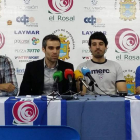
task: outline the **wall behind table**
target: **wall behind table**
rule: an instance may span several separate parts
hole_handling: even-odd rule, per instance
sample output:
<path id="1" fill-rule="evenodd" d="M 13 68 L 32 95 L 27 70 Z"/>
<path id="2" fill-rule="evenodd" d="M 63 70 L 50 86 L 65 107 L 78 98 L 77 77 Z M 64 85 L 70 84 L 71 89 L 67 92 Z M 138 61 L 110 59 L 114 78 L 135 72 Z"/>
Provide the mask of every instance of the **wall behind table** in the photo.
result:
<path id="1" fill-rule="evenodd" d="M 20 86 L 25 68 L 26 64 L 28 62 L 43 58 L 44 56 L 41 49 L 42 47 L 42 40 L 45 35 L 52 33 L 59 36 L 61 40 L 62 45 L 61 46 L 60 59 L 73 63 L 76 70 L 77 65 L 80 63 L 91 59 L 91 54 L 89 51 L 87 42 L 91 34 L 96 31 L 100 31 L 104 33 L 107 37 L 109 42 L 107 51 L 105 56 L 108 59 L 116 61 L 121 65 L 124 71 L 124 75 L 127 81 L 128 85 L 129 93 L 135 93 L 135 72 L 136 68 L 139 64 L 140 58 L 139 51 L 140 53 L 139 40 L 140 32 L 139 28 L 140 16 L 140 2 L 137 0 L 130 1 L 130 0 L 123 1 L 119 0 L 108 0 L 104 1 L 100 0 L 56 0 L 13 0 L 15 1 L 7 0 L 0 0 L 0 54 L 3 55 L 9 56 L 12 60 L 14 64 L 19 85 Z"/>

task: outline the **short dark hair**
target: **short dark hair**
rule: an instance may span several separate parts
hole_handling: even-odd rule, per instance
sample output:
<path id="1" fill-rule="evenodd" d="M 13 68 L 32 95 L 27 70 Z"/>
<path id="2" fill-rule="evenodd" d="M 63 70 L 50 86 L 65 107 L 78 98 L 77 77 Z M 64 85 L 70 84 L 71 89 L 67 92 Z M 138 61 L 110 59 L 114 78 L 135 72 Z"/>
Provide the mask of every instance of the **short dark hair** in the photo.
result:
<path id="1" fill-rule="evenodd" d="M 89 39 L 88 45 L 91 46 L 91 40 L 94 39 L 102 40 L 105 44 L 106 47 L 108 44 L 108 42 L 106 36 L 101 32 L 96 32 L 92 34 Z"/>
<path id="2" fill-rule="evenodd" d="M 55 41 L 59 41 L 61 44 L 61 42 L 58 36 L 51 34 L 46 36 L 45 36 L 42 41 L 42 47 L 46 49 L 47 43 L 48 40 Z"/>

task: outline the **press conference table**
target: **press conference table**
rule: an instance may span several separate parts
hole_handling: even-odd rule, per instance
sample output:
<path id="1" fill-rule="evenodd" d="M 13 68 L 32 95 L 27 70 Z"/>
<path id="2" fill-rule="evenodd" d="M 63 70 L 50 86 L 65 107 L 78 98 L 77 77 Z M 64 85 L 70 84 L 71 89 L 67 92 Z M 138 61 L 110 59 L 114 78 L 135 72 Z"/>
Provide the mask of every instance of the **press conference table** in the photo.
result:
<path id="1" fill-rule="evenodd" d="M 92 95 L 87 95 L 83 97 L 79 96 L 79 100 L 68 100 L 67 103 L 67 126 L 69 126 L 73 128 L 78 131 L 81 137 L 81 140 L 125 140 L 125 107 L 124 98 L 122 97 L 115 97 L 101 96 L 97 96 L 96 98 Z"/>
<path id="2" fill-rule="evenodd" d="M 78 131 L 81 137 L 81 140 L 125 140 L 125 107 L 124 98 L 122 97 L 115 97 L 101 96 L 97 96 L 95 101 L 95 96 L 87 96 L 81 97 L 80 96 L 80 100 L 76 101 L 72 100 L 67 102 L 67 125 L 71 127 L 72 127 Z"/>

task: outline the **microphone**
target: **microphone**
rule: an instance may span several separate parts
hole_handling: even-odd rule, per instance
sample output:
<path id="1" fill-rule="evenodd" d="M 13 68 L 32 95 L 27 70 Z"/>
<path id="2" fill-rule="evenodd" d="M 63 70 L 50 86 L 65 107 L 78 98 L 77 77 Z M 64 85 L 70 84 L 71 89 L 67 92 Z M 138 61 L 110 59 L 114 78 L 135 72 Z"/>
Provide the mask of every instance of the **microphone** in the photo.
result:
<path id="1" fill-rule="evenodd" d="M 81 81 L 83 85 L 90 91 L 90 89 L 88 85 L 84 82 L 83 77 L 83 73 L 82 75 L 81 71 L 77 70 L 74 71 L 75 80 L 80 80 L 80 83 Z"/>
<path id="2" fill-rule="evenodd" d="M 60 83 L 63 79 L 63 75 L 62 71 L 56 71 L 53 75 L 54 82 L 53 87 L 54 91 L 56 92 L 58 89 L 57 85 L 59 81 Z M 54 97 L 54 93 L 53 91 L 53 95 Z"/>
<path id="3" fill-rule="evenodd" d="M 65 78 L 69 80 L 70 83 L 72 83 L 73 74 L 73 70 L 69 69 L 66 69 L 64 73 Z"/>
<path id="4" fill-rule="evenodd" d="M 64 71 L 64 75 L 65 79 L 68 79 L 69 81 L 69 85 L 70 83 L 69 88 L 69 89 L 73 88 L 72 87 L 73 80 L 72 82 L 73 74 L 73 70 L 69 69 L 67 69 Z"/>
<path id="5" fill-rule="evenodd" d="M 92 82 L 93 85 L 95 82 L 95 86 L 98 87 L 97 83 L 96 82 L 92 76 L 90 75 L 90 71 L 87 67 L 83 67 L 82 69 L 81 67 L 81 70 L 84 76 L 87 76 Z M 92 85 L 91 84 L 91 86 L 92 86 Z"/>
<path id="6" fill-rule="evenodd" d="M 57 71 L 53 74 L 53 78 L 55 82 L 56 83 L 61 82 L 63 79 L 63 75 L 62 71 Z"/>

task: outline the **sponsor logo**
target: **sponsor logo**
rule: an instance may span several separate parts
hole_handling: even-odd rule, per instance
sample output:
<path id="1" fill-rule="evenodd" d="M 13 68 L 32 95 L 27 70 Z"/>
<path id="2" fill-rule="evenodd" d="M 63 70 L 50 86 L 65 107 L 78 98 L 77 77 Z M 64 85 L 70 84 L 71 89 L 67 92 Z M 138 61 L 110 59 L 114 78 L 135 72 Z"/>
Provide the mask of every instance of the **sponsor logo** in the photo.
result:
<path id="1" fill-rule="evenodd" d="M 59 59 L 66 60 L 64 59 L 69 59 L 70 58 L 69 55 L 70 49 L 69 44 L 70 44 L 69 40 L 66 39 L 69 37 L 64 36 L 66 35 L 61 34 L 58 36 L 61 41 L 61 45 L 60 50 Z M 67 41 L 66 42 L 66 40 L 67 40 Z"/>
<path id="2" fill-rule="evenodd" d="M 33 5 L 30 5 L 26 6 L 15 6 L 17 7 L 14 6 L 15 9 L 25 11 L 37 11 L 38 10 L 38 6 Z"/>
<path id="3" fill-rule="evenodd" d="M 39 53 L 40 51 L 40 49 L 27 49 L 27 53 Z"/>
<path id="4" fill-rule="evenodd" d="M 133 51 L 137 49 L 140 43 L 140 41 L 139 37 L 136 32 L 131 29 L 125 28 L 120 30 L 119 30 L 115 37 L 115 41 L 116 45 L 119 50 L 119 51 L 124 52 L 129 52 Z"/>
<path id="5" fill-rule="evenodd" d="M 0 12 L 2 10 L 1 5 L 1 0 L 0 1 Z M 1 12 L 0 14 L 0 19 L 1 17 Z"/>
<path id="6" fill-rule="evenodd" d="M 116 56 L 116 60 L 123 61 L 136 61 L 140 60 L 140 55 L 136 55 L 136 53 L 132 53 L 137 49 L 138 49 L 140 43 L 140 39 L 137 33 L 131 29 L 125 28 L 123 29 L 122 29 L 119 31 L 118 32 L 115 37 L 115 41 L 117 48 L 116 47 L 115 51 L 117 54 L 120 53 L 119 55 Z"/>
<path id="7" fill-rule="evenodd" d="M 75 49 L 75 42 L 73 37 L 70 32 L 64 29 L 60 29 L 56 30 L 52 33 L 58 36 L 61 42 L 60 50 L 59 59 L 66 60 L 64 59 L 69 59 L 70 58 L 69 54 L 70 50 Z"/>
<path id="8" fill-rule="evenodd" d="M 24 30 L 20 30 L 18 31 L 14 31 L 14 34 L 37 34 L 35 35 L 40 34 L 38 30 L 36 31 Z"/>
<path id="9" fill-rule="evenodd" d="M 96 6 L 98 2 L 97 0 L 92 0 L 89 6 L 85 5 L 87 6 L 84 6 L 85 12 L 100 12 L 104 10 L 105 12 L 106 8 L 102 6 Z M 91 3 L 92 5 L 95 7 L 91 7 Z M 86 4 L 87 4 L 87 3 L 86 2 Z"/>
<path id="10" fill-rule="evenodd" d="M 87 23 L 91 23 L 93 26 L 96 22 L 96 17 L 95 19 L 92 15 L 91 17 L 88 17 L 84 18 L 84 22 Z"/>
<path id="11" fill-rule="evenodd" d="M 82 31 L 82 35 L 86 36 L 87 35 L 91 35 L 96 32 L 101 32 L 105 34 L 106 35 L 107 35 L 107 31 Z M 82 40 L 82 44 L 85 44 L 86 43 L 87 45 L 88 41 L 89 40 Z"/>
<path id="12" fill-rule="evenodd" d="M 93 0 L 91 1 L 93 5 L 95 5 L 99 2 L 97 0 Z"/>
<path id="13" fill-rule="evenodd" d="M 99 12 L 106 9 L 107 8 L 99 6 L 97 7 L 84 7 L 85 10 L 89 12 Z"/>
<path id="14" fill-rule="evenodd" d="M 34 60 L 38 60 L 39 58 L 39 56 L 14 56 L 16 57 L 14 58 L 20 62 L 26 62 L 26 63 L 34 61 Z"/>
<path id="15" fill-rule="evenodd" d="M 82 44 L 86 43 L 87 45 L 88 41 L 89 40 L 82 40 Z"/>
<path id="16" fill-rule="evenodd" d="M 18 17 L 17 16 L 16 21 L 19 22 L 25 23 L 23 24 L 29 27 L 38 27 L 38 24 L 33 22 L 35 21 L 34 17 L 28 17 L 25 15 L 21 16 L 23 17 Z"/>
<path id="17" fill-rule="evenodd" d="M 23 75 L 25 71 L 25 69 L 22 69 L 16 68 L 16 74 L 19 75 Z"/>
<path id="18" fill-rule="evenodd" d="M 15 56 L 15 59 L 39 59 L 39 56 Z"/>
<path id="19" fill-rule="evenodd" d="M 85 50 L 82 50 L 82 53 L 91 53 L 89 49 Z"/>
<path id="20" fill-rule="evenodd" d="M 58 15 L 56 16 L 54 15 L 49 17 L 49 21 L 59 21 L 66 22 L 70 22 L 75 20 L 75 16 L 68 16 L 70 17 L 66 16 Z"/>
<path id="21" fill-rule="evenodd" d="M 15 52 L 18 53 L 39 53 L 40 51 L 40 49 L 15 49 Z"/>
<path id="22" fill-rule="evenodd" d="M 30 0 L 24 0 L 25 5 L 26 4 L 29 4 Z"/>
<path id="23" fill-rule="evenodd" d="M 0 34 L 0 49 L 4 46 L 5 42 L 5 37 L 3 33 L 1 31 Z"/>
<path id="24" fill-rule="evenodd" d="M 52 22 L 70 22 L 75 21 L 75 16 L 69 16 L 57 15 L 60 14 L 67 12 L 72 8 L 73 4 L 73 0 L 48 0 L 48 4 L 50 9 L 48 12 L 49 13 L 52 15 L 50 16 L 49 17 L 49 21 Z M 56 14 L 54 15 L 51 14 Z"/>
<path id="25" fill-rule="evenodd" d="M 20 6 L 5 6 L 5 9 L 11 10 L 15 9 L 15 11 L 19 10 L 26 11 L 37 11 L 38 10 L 38 6 L 33 5 L 29 6 L 31 5 L 26 6 L 22 6 L 18 5 Z"/>
<path id="26" fill-rule="evenodd" d="M 105 24 L 100 23 L 102 22 L 102 19 L 100 18 L 96 18 L 93 16 L 90 17 L 85 17 L 84 20 L 85 23 L 89 23 L 95 27 L 105 27 Z"/>
<path id="27" fill-rule="evenodd" d="M 19 62 L 23 62 L 28 63 L 33 61 L 35 60 L 19 60 Z"/>
<path id="28" fill-rule="evenodd" d="M 29 44 L 30 42 L 30 40 L 22 40 L 16 39 L 15 41 L 14 39 L 14 44 Z"/>
<path id="29" fill-rule="evenodd" d="M 100 80 L 101 78 L 101 80 L 104 79 L 104 73 L 110 73 L 110 70 L 108 69 L 93 69 L 95 70 L 91 70 L 91 74 L 97 74 Z"/>
<path id="30" fill-rule="evenodd" d="M 30 0 L 23 0 L 24 3 L 21 5 L 6 5 L 6 0 L 4 0 L 4 8 L 12 11 L 14 10 L 16 13 L 17 10 L 28 11 L 37 11 L 38 10 L 38 6 L 32 5 L 30 5 Z M 23 6 L 23 4 L 24 4 L 24 5 Z"/>
<path id="31" fill-rule="evenodd" d="M 38 116 L 39 112 L 38 108 L 35 103 L 34 103 L 30 101 L 19 101 L 15 103 L 12 110 L 13 116 L 14 117 L 13 124 L 27 124 L 36 120 Z"/>
<path id="32" fill-rule="evenodd" d="M 52 13 L 63 13 L 68 11 L 72 8 L 73 4 L 73 0 L 48 0 L 49 7 L 52 8 L 47 12 Z"/>
<path id="33" fill-rule="evenodd" d="M 120 2 L 120 10 L 119 8 L 120 14 L 120 19 L 123 19 L 124 21 L 129 20 L 130 21 L 136 19 L 135 15 L 136 13 L 136 4 L 135 0 L 131 1 L 133 0 L 124 0 L 126 1 L 122 0 Z"/>
<path id="34" fill-rule="evenodd" d="M 33 37 L 32 40 L 32 44 L 35 45 L 36 45 L 40 42 L 38 38 Z"/>
<path id="35" fill-rule="evenodd" d="M 2 2 L 4 3 L 4 7 L 6 7 L 7 3 L 7 1 L 5 0 Z"/>
<path id="36" fill-rule="evenodd" d="M 30 17 L 30 18 L 25 15 L 22 16 L 24 17 L 17 17 L 16 20 L 18 22 L 23 22 L 25 24 L 29 22 L 34 22 L 36 20 L 32 17 Z"/>
<path id="37" fill-rule="evenodd" d="M 95 70 L 91 70 L 91 74 L 106 73 L 110 73 L 110 70 L 108 69 L 93 69 Z"/>
<path id="38" fill-rule="evenodd" d="M 8 20 L 7 23 L 7 25 L 12 25 L 12 21 L 10 20 Z"/>
<path id="39" fill-rule="evenodd" d="M 25 49 L 15 49 L 15 52 L 18 53 L 27 53 L 27 50 Z"/>
<path id="40" fill-rule="evenodd" d="M 121 54 L 116 56 L 116 60 L 121 61 L 140 61 L 140 55 L 135 55 L 125 54 Z"/>
<path id="41" fill-rule="evenodd" d="M 92 59 L 92 56 L 82 56 L 82 58 L 87 60 Z"/>
<path id="42" fill-rule="evenodd" d="M 91 35 L 96 32 L 101 32 L 105 34 L 106 36 L 107 32 L 108 31 L 82 31 L 82 35 Z"/>
<path id="43" fill-rule="evenodd" d="M 117 0 L 115 0 L 114 7 L 116 11 L 117 9 Z"/>
<path id="44" fill-rule="evenodd" d="M 124 73 L 124 77 L 126 81 L 128 92 L 129 95 L 136 94 L 136 90 L 135 81 L 135 71 L 134 71 L 130 69 L 126 70 L 124 70 L 123 73 Z"/>

